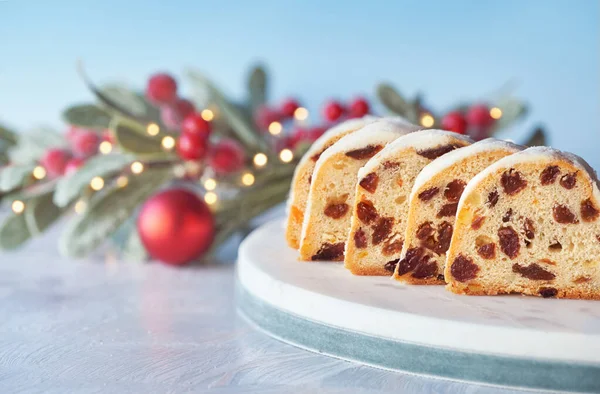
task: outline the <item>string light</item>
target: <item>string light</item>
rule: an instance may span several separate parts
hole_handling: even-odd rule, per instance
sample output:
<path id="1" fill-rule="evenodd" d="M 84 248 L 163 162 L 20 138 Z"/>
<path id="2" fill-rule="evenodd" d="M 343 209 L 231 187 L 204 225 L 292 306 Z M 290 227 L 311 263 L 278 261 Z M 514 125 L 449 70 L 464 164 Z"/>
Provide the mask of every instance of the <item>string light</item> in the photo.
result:
<path id="1" fill-rule="evenodd" d="M 268 161 L 268 160 L 267 156 L 263 153 L 257 153 L 254 157 L 253 161 L 256 166 L 258 167 L 262 167 L 266 165 Z"/>
<path id="2" fill-rule="evenodd" d="M 281 133 L 282 129 L 282 126 L 280 122 L 275 121 L 271 123 L 270 124 L 268 128 L 269 133 L 273 135 L 277 135 Z"/>
<path id="3" fill-rule="evenodd" d="M 118 177 L 116 181 L 116 185 L 121 188 L 126 187 L 129 181 L 127 176 L 123 175 L 122 175 Z"/>
<path id="4" fill-rule="evenodd" d="M 434 125 L 435 121 L 435 120 L 431 114 L 426 113 L 421 116 L 420 122 L 422 126 L 426 127 L 430 127 Z"/>
<path id="5" fill-rule="evenodd" d="M 90 182 L 90 186 L 93 190 L 97 191 L 101 190 L 104 186 L 104 181 L 101 177 L 95 176 Z"/>
<path id="6" fill-rule="evenodd" d="M 287 163 L 291 162 L 293 159 L 293 152 L 289 149 L 284 149 L 280 152 L 279 156 L 282 162 Z"/>
<path id="7" fill-rule="evenodd" d="M 204 186 L 206 190 L 211 191 L 216 189 L 217 183 L 214 179 L 210 178 L 209 178 L 204 181 Z"/>
<path id="8" fill-rule="evenodd" d="M 201 111 L 201 117 L 206 121 L 212 121 L 214 118 L 214 113 L 212 110 L 208 109 L 205 109 Z"/>
<path id="9" fill-rule="evenodd" d="M 186 174 L 186 169 L 184 165 L 182 164 L 178 165 L 176 165 L 173 169 L 174 176 L 178 178 L 183 178 Z"/>
<path id="10" fill-rule="evenodd" d="M 147 133 L 152 136 L 156 136 L 159 132 L 160 130 L 158 125 L 154 123 L 150 123 L 147 127 Z"/>
<path id="11" fill-rule="evenodd" d="M 44 179 L 47 173 L 44 167 L 40 166 L 36 166 L 33 171 L 32 173 L 34 178 L 35 178 L 39 180 Z"/>
<path id="12" fill-rule="evenodd" d="M 164 149 L 170 150 L 174 148 L 176 142 L 174 138 L 171 136 L 166 136 L 162 138 L 161 144 Z"/>
<path id="13" fill-rule="evenodd" d="M 130 167 L 132 173 L 137 174 L 138 174 L 142 173 L 144 169 L 144 165 L 140 162 L 138 161 L 136 161 L 132 163 Z"/>
<path id="14" fill-rule="evenodd" d="M 494 107 L 490 109 L 490 116 L 494 119 L 499 119 L 502 117 L 502 113 L 503 114 L 501 109 L 497 107 Z"/>
<path id="15" fill-rule="evenodd" d="M 204 197 L 204 199 L 207 204 L 211 205 L 217 202 L 218 198 L 216 194 L 212 192 L 207 192 Z"/>
<path id="16" fill-rule="evenodd" d="M 83 213 L 86 207 L 86 203 L 82 200 L 78 200 L 74 206 L 74 209 L 75 213 L 79 214 Z"/>
<path id="17" fill-rule="evenodd" d="M 244 174 L 243 173 L 242 180 L 241 178 L 243 184 L 246 186 L 250 186 L 255 183 L 255 178 L 253 174 L 248 172 Z"/>
<path id="18" fill-rule="evenodd" d="M 24 211 L 25 207 L 24 201 L 16 200 L 12 203 L 11 207 L 14 213 L 19 214 L 20 214 Z"/>
<path id="19" fill-rule="evenodd" d="M 112 144 L 108 141 L 104 141 L 100 143 L 99 148 L 100 153 L 105 154 L 109 154 L 112 150 Z"/>
<path id="20" fill-rule="evenodd" d="M 303 107 L 299 107 L 294 111 L 294 115 L 295 119 L 302 121 L 307 119 L 309 115 L 309 113 L 307 109 Z"/>

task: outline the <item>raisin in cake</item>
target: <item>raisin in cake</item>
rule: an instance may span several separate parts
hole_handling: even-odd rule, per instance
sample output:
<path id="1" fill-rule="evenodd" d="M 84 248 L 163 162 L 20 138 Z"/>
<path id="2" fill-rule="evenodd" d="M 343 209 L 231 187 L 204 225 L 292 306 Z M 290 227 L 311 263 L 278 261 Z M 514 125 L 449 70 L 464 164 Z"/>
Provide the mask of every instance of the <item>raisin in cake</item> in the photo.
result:
<path id="1" fill-rule="evenodd" d="M 439 130 L 425 130 L 403 136 L 388 145 L 368 162 L 358 173 L 359 181 L 355 191 L 354 205 L 352 211 L 351 227 L 346 248 L 345 265 L 354 275 L 391 275 L 402 251 L 409 197 L 415 179 L 423 167 L 439 156 L 458 148 L 468 145 L 473 142 L 470 138 L 456 133 Z"/>
<path id="2" fill-rule="evenodd" d="M 351 211 L 353 204 L 358 172 L 363 165 L 386 145 L 397 138 L 419 128 L 413 125 L 407 125 L 402 122 L 388 119 L 383 119 L 372 123 L 344 137 L 322 153 L 317 162 L 314 169 L 303 224 L 299 251 L 302 260 L 343 260 L 344 249 L 350 223 Z"/>
<path id="3" fill-rule="evenodd" d="M 522 150 L 524 147 L 500 140 L 489 138 L 446 154 L 434 160 L 422 169 L 415 180 L 410 196 L 404 244 L 399 263 L 394 274 L 394 278 L 406 283 L 419 284 L 446 284 L 443 275 L 447 251 L 452 237 L 455 215 L 459 199 L 468 181 L 491 164 L 504 157 Z"/>
<path id="4" fill-rule="evenodd" d="M 353 132 L 378 119 L 373 116 L 366 116 L 362 118 L 347 120 L 333 127 L 327 131 L 319 138 L 314 142 L 299 162 L 295 170 L 291 186 L 290 195 L 288 199 L 288 216 L 286 228 L 286 239 L 289 246 L 298 249 L 304 215 L 313 171 L 316 163 L 322 152 L 346 135 Z"/>
<path id="5" fill-rule="evenodd" d="M 579 157 L 549 148 L 534 147 L 501 159 L 473 178 L 467 185 L 459 202 L 454 234 L 447 255 L 445 274 L 448 289 L 455 293 L 487 295 L 518 293 L 548 297 L 600 299 L 600 193 L 595 172 Z"/>

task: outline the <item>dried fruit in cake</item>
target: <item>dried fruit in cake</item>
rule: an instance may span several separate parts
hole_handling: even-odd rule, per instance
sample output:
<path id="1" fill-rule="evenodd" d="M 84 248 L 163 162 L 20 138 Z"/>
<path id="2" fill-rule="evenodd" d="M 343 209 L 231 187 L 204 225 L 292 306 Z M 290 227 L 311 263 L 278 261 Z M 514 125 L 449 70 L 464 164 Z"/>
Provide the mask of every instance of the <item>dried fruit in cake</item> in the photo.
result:
<path id="1" fill-rule="evenodd" d="M 346 135 L 322 153 L 316 162 L 308 195 L 301 235 L 299 251 L 302 260 L 343 260 L 343 251 L 335 255 L 319 253 L 328 244 L 338 245 L 346 243 L 351 216 L 354 209 L 354 194 L 358 182 L 357 175 L 358 171 L 368 160 L 392 141 L 405 134 L 418 129 L 418 127 L 404 122 L 385 118 L 371 123 L 352 133 Z M 378 212 L 365 200 L 361 205 L 361 216 L 363 221 L 373 226 L 378 226 L 378 237 L 385 238 L 390 224 L 386 218 L 380 217 Z M 349 242 L 360 248 L 364 242 L 371 242 L 372 233 L 365 227 L 365 233 L 357 233 Z M 377 190 L 379 182 L 372 178 L 362 183 L 370 190 Z M 339 207 L 348 207 L 347 211 Z"/>
<path id="2" fill-rule="evenodd" d="M 403 251 L 400 257 L 401 262 L 405 260 L 409 249 L 421 248 L 429 268 L 429 276 L 423 275 L 419 268 L 423 263 L 416 265 L 409 270 L 394 273 L 395 279 L 411 284 L 444 284 L 443 272 L 445 267 L 446 255 L 452 235 L 456 208 L 467 183 L 482 170 L 498 160 L 521 150 L 520 146 L 496 139 L 489 138 L 446 154 L 431 162 L 418 174 L 410 195 Z M 469 225 L 471 229 L 480 229 L 488 220 L 483 213 L 474 215 Z M 476 251 L 487 258 L 495 252 L 495 245 L 483 243 Z M 430 198 L 422 198 L 432 190 L 440 190 Z M 436 264 L 433 270 L 432 262 Z"/>
<path id="3" fill-rule="evenodd" d="M 518 293 L 543 297 L 600 299 L 600 217 L 600 193 L 595 172 L 580 157 L 549 148 L 535 146 L 499 160 L 473 178 L 467 185 L 460 200 L 451 244 L 447 254 L 445 277 L 450 291 L 462 294 L 484 294 L 488 295 Z M 482 224 L 474 227 L 473 222 L 479 217 L 486 217 Z M 495 194 L 491 205 L 488 197 Z"/>
<path id="4" fill-rule="evenodd" d="M 311 179 L 315 165 L 321 153 L 340 139 L 346 135 L 351 133 L 378 119 L 373 116 L 366 116 L 362 118 L 353 119 L 340 123 L 327 131 L 319 138 L 315 141 L 299 162 L 295 170 L 288 202 L 288 215 L 286 227 L 286 239 L 289 246 L 298 249 L 305 209 L 310 187 Z"/>
<path id="5" fill-rule="evenodd" d="M 358 174 L 359 181 L 355 191 L 355 201 L 352 210 L 352 219 L 349 237 L 351 240 L 359 230 L 365 234 L 366 245 L 359 250 L 352 242 L 346 246 L 345 265 L 354 275 L 391 275 L 389 262 L 399 259 L 402 250 L 399 246 L 405 244 L 404 236 L 410 195 L 413 183 L 420 171 L 435 158 L 472 143 L 468 137 L 451 132 L 436 130 L 425 130 L 409 134 L 399 138 L 390 144 L 365 164 Z M 421 236 L 433 232 L 436 237 L 443 237 L 442 242 L 450 243 L 451 235 L 448 226 L 437 228 L 430 228 L 425 224 L 421 229 Z M 421 201 L 432 201 L 444 196 L 444 190 L 437 187 L 422 189 L 417 198 Z M 423 259 L 414 274 L 422 278 L 429 278 L 432 271 L 437 270 L 433 260 Z M 442 216 L 453 216 L 456 203 L 453 193 L 458 193 L 457 186 L 447 193 L 450 206 L 445 208 Z M 376 188 L 369 187 L 371 183 L 366 181 L 374 178 L 378 179 Z"/>

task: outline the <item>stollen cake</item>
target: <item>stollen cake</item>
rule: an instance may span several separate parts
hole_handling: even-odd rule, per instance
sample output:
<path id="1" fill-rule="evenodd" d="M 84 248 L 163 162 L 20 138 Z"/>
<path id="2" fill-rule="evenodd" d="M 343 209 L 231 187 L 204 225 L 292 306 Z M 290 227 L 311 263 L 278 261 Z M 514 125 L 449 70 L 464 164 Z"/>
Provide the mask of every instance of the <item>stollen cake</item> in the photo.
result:
<path id="1" fill-rule="evenodd" d="M 344 249 L 350 223 L 351 211 L 353 204 L 358 172 L 363 165 L 386 145 L 400 136 L 418 129 L 418 126 L 408 125 L 400 121 L 388 119 L 383 119 L 372 123 L 342 138 L 322 153 L 316 163 L 312 176 L 301 236 L 300 249 L 300 258 L 307 261 L 324 260 L 343 261 Z"/>
<path id="2" fill-rule="evenodd" d="M 342 122 L 328 130 L 314 142 L 299 162 L 295 170 L 291 186 L 287 209 L 288 213 L 286 228 L 286 239 L 289 246 L 293 248 L 298 249 L 304 215 L 313 171 L 316 163 L 322 152 L 346 135 L 357 130 L 379 118 L 368 115 L 362 118 L 352 119 Z"/>
<path id="3" fill-rule="evenodd" d="M 504 157 L 524 149 L 524 147 L 496 139 L 489 138 L 446 154 L 434 160 L 423 168 L 416 178 L 409 199 L 409 205 L 403 249 L 393 278 L 407 283 L 418 284 L 445 284 L 443 273 L 448 249 L 452 238 L 456 208 L 464 188 L 470 179 L 493 163 Z"/>
<path id="4" fill-rule="evenodd" d="M 447 255 L 445 274 L 448 289 L 454 293 L 484 295 L 518 293 L 548 297 L 600 299 L 600 193 L 595 172 L 580 157 L 545 147 L 534 147 L 501 159 L 474 177 L 467 185 L 459 202 L 453 237 Z"/>
<path id="5" fill-rule="evenodd" d="M 392 275 L 402 249 L 409 203 L 409 196 L 415 179 L 423 167 L 439 156 L 458 148 L 468 145 L 473 142 L 469 137 L 451 132 L 439 130 L 425 130 L 400 137 L 388 145 L 370 160 L 359 171 L 352 212 L 351 225 L 345 255 L 345 266 L 355 275 Z"/>

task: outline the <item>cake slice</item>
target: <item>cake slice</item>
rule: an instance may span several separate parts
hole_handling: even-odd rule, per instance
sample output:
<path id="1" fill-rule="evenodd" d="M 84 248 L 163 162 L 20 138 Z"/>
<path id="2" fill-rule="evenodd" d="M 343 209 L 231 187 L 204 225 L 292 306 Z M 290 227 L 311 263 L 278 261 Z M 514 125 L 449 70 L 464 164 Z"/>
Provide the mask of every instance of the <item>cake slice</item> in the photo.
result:
<path id="1" fill-rule="evenodd" d="M 415 179 L 423 167 L 439 156 L 458 148 L 468 145 L 473 142 L 470 138 L 456 133 L 439 130 L 425 130 L 399 137 L 371 159 L 358 173 L 359 182 L 356 188 L 349 235 L 345 257 L 345 267 L 357 275 L 392 275 L 402 249 L 408 209 L 408 199 Z"/>
<path id="2" fill-rule="evenodd" d="M 453 237 L 447 255 L 445 277 L 450 291 L 464 294 L 489 295 L 516 293 L 546 297 L 600 299 L 600 193 L 595 172 L 580 157 L 549 148 L 534 147 L 501 159 L 474 177 L 467 185 L 459 202 Z"/>
<path id="3" fill-rule="evenodd" d="M 363 118 L 351 119 L 338 124 L 327 131 L 319 138 L 315 141 L 301 159 L 296 167 L 292 181 L 287 210 L 288 214 L 286 228 L 286 239 L 290 247 L 298 249 L 306 205 L 309 192 L 311 177 L 316 163 L 322 152 L 346 135 L 353 132 L 378 119 L 377 117 L 367 115 Z"/>
<path id="4" fill-rule="evenodd" d="M 303 224 L 299 251 L 301 260 L 343 260 L 344 248 L 350 223 L 351 212 L 353 204 L 358 172 L 363 165 L 386 145 L 400 136 L 418 129 L 418 126 L 410 125 L 395 120 L 383 119 L 367 125 L 361 129 L 345 136 L 321 154 L 314 168 Z"/>
<path id="5" fill-rule="evenodd" d="M 394 279 L 413 284 L 446 284 L 443 275 L 447 251 L 451 241 L 457 205 L 464 188 L 468 181 L 491 164 L 506 156 L 520 151 L 523 147 L 505 141 L 489 138 L 446 154 L 434 160 L 423 168 L 416 178 L 409 199 L 409 205 L 403 249 L 394 275 Z"/>

